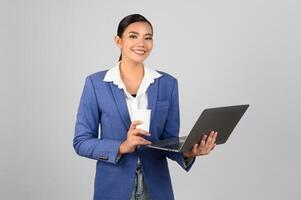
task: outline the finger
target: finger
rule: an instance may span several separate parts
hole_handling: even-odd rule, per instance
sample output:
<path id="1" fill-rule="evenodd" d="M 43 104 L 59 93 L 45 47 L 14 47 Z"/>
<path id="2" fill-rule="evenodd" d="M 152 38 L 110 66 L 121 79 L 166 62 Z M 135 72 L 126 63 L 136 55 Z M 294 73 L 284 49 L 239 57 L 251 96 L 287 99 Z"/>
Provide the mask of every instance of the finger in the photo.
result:
<path id="1" fill-rule="evenodd" d="M 210 133 L 210 137 L 213 138 L 215 134 L 215 131 L 211 131 Z"/>
<path id="2" fill-rule="evenodd" d="M 210 136 L 211 138 L 214 133 L 214 131 L 210 131 L 208 134 L 209 138 Z"/>
<path id="3" fill-rule="evenodd" d="M 141 137 L 135 136 L 130 140 L 131 145 L 135 147 L 136 147 L 142 144 L 143 143 L 141 139 Z"/>
<path id="4" fill-rule="evenodd" d="M 211 132 L 209 137 L 206 142 L 206 145 L 211 146 L 215 143 L 215 135 L 216 133 L 215 132 Z"/>
<path id="5" fill-rule="evenodd" d="M 193 146 L 192 152 L 194 156 L 198 155 L 198 146 L 200 145 L 196 144 Z"/>
<path id="6" fill-rule="evenodd" d="M 204 135 L 202 138 L 201 142 L 199 143 L 199 147 L 201 147 L 205 146 L 205 142 L 206 142 L 207 135 Z"/>
<path id="7" fill-rule="evenodd" d="M 208 137 L 207 140 L 207 141 L 203 139 L 197 149 L 197 155 L 204 155 L 208 154 L 208 149 L 210 149 L 209 147 L 210 145 L 208 143 L 209 136 L 207 136 L 204 138 Z"/>
<path id="8" fill-rule="evenodd" d="M 146 131 L 143 129 L 136 128 L 136 130 L 137 130 L 139 134 L 147 136 L 148 136 L 152 135 L 147 131 Z"/>
<path id="9" fill-rule="evenodd" d="M 150 136 L 150 133 L 142 129 L 137 129 L 137 128 L 133 130 L 132 131 L 133 136 L 134 135 L 141 136 Z"/>
<path id="10" fill-rule="evenodd" d="M 140 136 L 136 136 L 136 135 L 132 137 L 132 140 L 135 142 L 142 142 L 149 141 L 144 138 L 145 137 Z"/>
<path id="11" fill-rule="evenodd" d="M 214 131 L 211 131 L 208 138 L 206 142 L 206 145 L 211 145 L 215 142 L 212 140 L 214 139 L 215 133 Z"/>
<path id="12" fill-rule="evenodd" d="M 132 121 L 130 128 L 131 129 L 135 129 L 137 125 L 139 125 L 143 123 L 142 121 L 136 120 L 134 121 Z"/>
<path id="13" fill-rule="evenodd" d="M 213 136 L 213 139 L 216 140 L 218 133 L 217 131 L 216 131 Z"/>
<path id="14" fill-rule="evenodd" d="M 197 150 L 197 155 L 202 155 L 204 151 L 206 148 L 205 141 L 202 140 L 200 144 L 201 145 L 198 145 L 197 149 L 196 152 Z"/>
<path id="15" fill-rule="evenodd" d="M 219 133 L 215 132 L 212 139 L 211 145 L 214 145 L 216 141 L 217 137 L 217 134 Z"/>
<path id="16" fill-rule="evenodd" d="M 141 137 L 140 138 L 139 140 L 138 138 L 138 144 L 141 145 L 146 145 L 151 144 L 151 141 L 145 139 Z"/>
<path id="17" fill-rule="evenodd" d="M 210 133 L 207 137 L 206 141 L 206 145 L 210 143 L 212 139 L 212 132 L 210 132 Z"/>

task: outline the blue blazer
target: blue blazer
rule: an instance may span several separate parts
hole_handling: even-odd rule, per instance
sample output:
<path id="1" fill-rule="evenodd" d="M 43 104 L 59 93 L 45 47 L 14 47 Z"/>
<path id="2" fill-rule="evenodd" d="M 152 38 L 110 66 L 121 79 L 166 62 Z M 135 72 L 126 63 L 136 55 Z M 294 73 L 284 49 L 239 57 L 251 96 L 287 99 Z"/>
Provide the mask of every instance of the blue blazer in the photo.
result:
<path id="1" fill-rule="evenodd" d="M 86 79 L 79 106 L 77 115 L 73 145 L 77 154 L 81 156 L 97 160 L 94 190 L 94 200 L 111 200 L 109 199 L 120 200 L 130 199 L 133 189 L 136 166 L 138 157 L 141 161 L 145 182 L 152 199 L 157 200 L 170 200 L 174 198 L 167 160 L 167 157 L 177 162 L 184 170 L 189 171 L 195 160 L 186 168 L 185 167 L 182 153 L 168 152 L 149 148 L 142 146 L 132 153 L 125 154 L 116 162 L 119 146 L 127 137 L 127 132 L 131 123 L 123 89 L 119 89 L 114 83 L 103 81 L 107 70 L 89 75 Z M 151 136 L 145 138 L 153 142 L 172 137 L 177 137 L 179 133 L 180 122 L 178 88 L 177 79 L 166 73 L 158 71 L 162 76 L 158 78 L 149 86 L 147 91 L 148 97 L 148 109 L 152 110 L 151 114 L 150 129 Z M 100 124 L 100 138 L 98 138 L 99 128 Z"/>

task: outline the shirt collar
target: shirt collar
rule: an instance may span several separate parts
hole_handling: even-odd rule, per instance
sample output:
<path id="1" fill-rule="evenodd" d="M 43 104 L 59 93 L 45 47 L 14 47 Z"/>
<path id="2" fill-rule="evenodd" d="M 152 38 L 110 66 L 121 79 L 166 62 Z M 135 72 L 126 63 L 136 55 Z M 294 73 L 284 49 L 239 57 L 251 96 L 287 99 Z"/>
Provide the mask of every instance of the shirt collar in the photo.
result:
<path id="1" fill-rule="evenodd" d="M 137 96 L 140 94 L 145 93 L 149 85 L 153 83 L 155 79 L 163 75 L 154 70 L 150 68 L 144 64 L 144 76 L 139 88 L 138 93 L 137 91 Z M 118 86 L 118 88 L 123 89 L 124 89 L 127 93 L 126 88 L 121 78 L 120 74 L 120 70 L 119 65 L 120 67 L 120 60 L 116 65 L 108 70 L 103 80 L 103 81 L 107 82 L 111 82 L 112 80 L 113 84 L 114 84 Z"/>

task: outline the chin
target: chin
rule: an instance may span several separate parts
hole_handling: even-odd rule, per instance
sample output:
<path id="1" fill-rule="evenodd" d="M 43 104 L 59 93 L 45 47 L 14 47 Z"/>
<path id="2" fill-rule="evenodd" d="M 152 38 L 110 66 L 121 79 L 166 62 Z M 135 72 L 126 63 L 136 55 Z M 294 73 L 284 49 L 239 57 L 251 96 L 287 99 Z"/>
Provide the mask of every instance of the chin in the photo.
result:
<path id="1" fill-rule="evenodd" d="M 145 57 L 141 58 L 133 58 L 129 59 L 133 62 L 138 63 L 143 63 L 146 59 L 148 57 Z"/>
<path id="2" fill-rule="evenodd" d="M 148 58 L 149 54 L 143 55 L 144 56 L 140 56 L 133 54 L 127 54 L 125 57 L 125 54 L 123 58 L 134 63 L 142 63 Z"/>

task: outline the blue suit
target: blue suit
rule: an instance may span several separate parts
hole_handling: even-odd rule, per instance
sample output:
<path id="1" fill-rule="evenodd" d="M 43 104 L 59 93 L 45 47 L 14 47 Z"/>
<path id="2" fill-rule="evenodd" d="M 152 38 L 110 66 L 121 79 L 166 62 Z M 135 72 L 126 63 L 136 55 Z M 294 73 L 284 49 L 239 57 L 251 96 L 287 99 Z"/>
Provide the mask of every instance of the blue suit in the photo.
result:
<path id="1" fill-rule="evenodd" d="M 111 82 L 105 82 L 103 80 L 107 70 L 95 73 L 87 77 L 85 83 L 78 110 L 73 143 L 75 151 L 78 155 L 97 160 L 96 169 L 94 193 L 94 200 L 108 200 L 112 199 L 117 200 L 123 200 L 130 199 L 133 189 L 136 166 L 138 157 L 140 158 L 145 181 L 149 192 L 153 200 L 169 200 L 174 199 L 171 181 L 166 157 L 178 162 L 178 164 L 188 172 L 195 160 L 186 168 L 185 167 L 182 153 L 168 152 L 149 148 L 142 146 L 132 153 L 124 154 L 117 163 L 116 159 L 120 145 L 127 137 L 127 132 L 131 123 L 129 114 L 126 103 L 124 91 Z M 151 114 L 150 129 L 151 136 L 145 138 L 153 142 L 164 139 L 178 136 L 180 123 L 178 88 L 177 80 L 169 74 L 162 72 L 158 72 L 163 75 L 158 78 L 149 86 L 147 91 L 148 99 L 148 109 L 152 110 Z M 100 132 L 101 137 L 98 140 L 99 124 L 101 129 Z"/>

